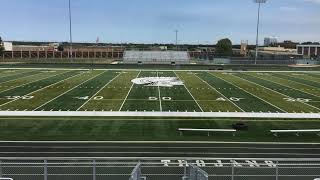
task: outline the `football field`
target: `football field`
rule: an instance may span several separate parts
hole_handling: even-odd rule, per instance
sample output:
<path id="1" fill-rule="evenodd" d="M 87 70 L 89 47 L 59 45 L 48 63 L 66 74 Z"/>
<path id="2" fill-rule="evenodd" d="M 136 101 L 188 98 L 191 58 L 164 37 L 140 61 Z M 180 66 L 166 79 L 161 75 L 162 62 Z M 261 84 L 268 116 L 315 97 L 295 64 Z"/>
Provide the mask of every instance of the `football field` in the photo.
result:
<path id="1" fill-rule="evenodd" d="M 129 70 L 83 70 L 61 69 L 0 69 L 0 111 L 100 111 L 161 112 L 233 112 L 296 113 L 320 113 L 320 72 L 262 72 L 202 71 L 165 71 Z"/>

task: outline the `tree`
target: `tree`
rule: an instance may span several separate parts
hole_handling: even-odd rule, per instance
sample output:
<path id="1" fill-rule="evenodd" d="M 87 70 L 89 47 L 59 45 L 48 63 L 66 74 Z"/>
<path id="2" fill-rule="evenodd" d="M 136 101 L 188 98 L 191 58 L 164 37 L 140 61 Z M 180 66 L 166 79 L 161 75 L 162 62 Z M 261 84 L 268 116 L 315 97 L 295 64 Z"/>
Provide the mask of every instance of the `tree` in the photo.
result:
<path id="1" fill-rule="evenodd" d="M 4 50 L 2 39 L 0 36 L 0 55 L 2 55 Z"/>
<path id="2" fill-rule="evenodd" d="M 232 47 L 232 43 L 230 39 L 226 38 L 227 39 L 223 39 L 219 40 L 216 46 L 216 51 L 215 51 L 217 55 L 226 56 L 231 56 L 233 54 Z"/>
<path id="3" fill-rule="evenodd" d="M 58 47 L 58 51 L 64 51 L 64 46 L 63 45 L 59 45 Z"/>

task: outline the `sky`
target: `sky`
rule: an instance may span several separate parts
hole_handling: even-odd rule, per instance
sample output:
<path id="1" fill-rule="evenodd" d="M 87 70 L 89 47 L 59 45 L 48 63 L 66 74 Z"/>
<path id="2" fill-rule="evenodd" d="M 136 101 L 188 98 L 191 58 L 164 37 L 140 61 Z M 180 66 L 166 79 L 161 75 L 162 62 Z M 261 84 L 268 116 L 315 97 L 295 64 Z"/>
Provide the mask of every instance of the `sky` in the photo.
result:
<path id="1" fill-rule="evenodd" d="M 220 38 L 230 38 L 235 45 L 247 39 L 252 45 L 255 41 L 257 14 L 257 4 L 250 0 L 130 0 L 72 0 L 73 38 L 74 42 L 95 42 L 98 36 L 101 42 L 110 43 L 175 43 L 175 30 L 179 30 L 179 43 L 206 44 L 215 44 Z M 69 40 L 68 0 L 0 0 L 1 17 L 0 30 L 0 35 L 4 41 L 20 40 L 25 41 L 55 41 L 60 42 Z M 261 9 L 260 44 L 264 37 L 275 36 L 280 40 L 307 41 L 320 41 L 320 0 L 269 0 Z"/>

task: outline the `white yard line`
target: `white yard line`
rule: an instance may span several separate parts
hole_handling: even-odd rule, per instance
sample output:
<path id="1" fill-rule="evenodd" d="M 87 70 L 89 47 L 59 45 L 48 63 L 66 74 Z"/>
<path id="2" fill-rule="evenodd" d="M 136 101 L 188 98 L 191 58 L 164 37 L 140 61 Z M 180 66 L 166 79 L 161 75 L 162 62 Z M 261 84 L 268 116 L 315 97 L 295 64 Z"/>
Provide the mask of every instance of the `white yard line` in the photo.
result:
<path id="1" fill-rule="evenodd" d="M 19 72 L 15 72 L 12 74 L 4 74 L 0 77 L 1 79 L 4 78 L 11 76 L 20 75 L 24 73 L 32 72 L 34 71 L 23 71 L 21 72 L 20 70 Z"/>
<path id="2" fill-rule="evenodd" d="M 75 86 L 67 91 L 63 93 L 58 96 L 57 96 L 49 101 L 48 101 L 45 103 L 34 109 L 33 111 L 35 111 L 46 105 L 60 97 L 75 89 L 85 83 L 95 78 L 104 73 L 103 71 L 102 73 L 100 73 L 87 80 L 76 86 Z"/>
<path id="3" fill-rule="evenodd" d="M 16 86 L 10 88 L 5 90 L 1 91 L 0 92 L 1 93 L 12 90 L 13 89 L 21 87 L 29 84 L 34 83 L 38 81 L 39 81 L 53 77 L 59 75 L 59 74 L 55 75 L 50 75 L 50 76 L 39 79 L 37 79 L 33 81 L 29 82 Z M 39 74 L 31 75 L 32 76 L 28 76 L 26 77 L 31 77 L 36 76 L 40 74 L 43 74 L 44 73 L 39 73 Z M 19 79 L 14 79 L 17 80 L 22 78 L 17 78 Z M 60 74 L 62 74 L 61 72 Z"/>
<path id="4" fill-rule="evenodd" d="M 35 76 L 41 74 L 43 74 L 43 72 L 39 72 L 40 73 L 32 74 L 20 77 L 13 79 L 8 80 L 3 82 L 0 82 L 0 86 L 2 86 L 2 84 L 9 83 L 9 82 L 18 80 L 23 78 Z M 36 72 L 38 71 L 31 71 L 29 72 L 24 72 L 27 73 Z M 17 75 L 23 75 L 24 73 L 20 73 L 18 74 L 14 74 Z M 14 76 L 13 74 L 12 76 Z"/>
<path id="5" fill-rule="evenodd" d="M 268 81 L 273 83 L 278 84 L 282 86 L 284 86 L 288 88 L 296 90 L 304 93 L 307 94 L 312 95 L 310 96 L 320 97 L 320 96 L 307 92 L 301 89 L 299 89 L 292 87 L 289 85 L 282 84 L 274 81 L 268 80 L 270 79 L 265 79 L 259 76 L 252 75 L 248 74 L 250 76 L 252 76 L 263 80 Z"/>
<path id="6" fill-rule="evenodd" d="M 129 96 L 132 89 L 134 85 L 134 84 L 133 82 L 126 96 L 121 105 L 119 109 L 119 111 L 121 111 L 128 97 Z M 141 72 L 140 70 L 138 74 L 136 77 L 137 78 L 138 78 Z"/>
<path id="7" fill-rule="evenodd" d="M 230 75 L 238 78 L 239 78 L 250 83 L 252 83 L 256 85 L 269 90 L 281 95 L 286 97 L 289 98 L 291 97 L 286 95 L 271 89 L 261 85 L 253 82 L 251 81 L 249 81 L 240 77 L 232 75 Z M 310 107 L 314 108 L 316 108 L 311 105 L 301 102 L 301 103 Z M 317 107 L 316 109 L 318 109 Z M 286 112 L 285 110 L 284 112 Z"/>
<path id="8" fill-rule="evenodd" d="M 106 112 L 98 111 L 0 111 L 0 116 L 13 117 L 45 117 L 49 116 L 56 117 L 169 117 L 173 118 L 174 117 L 189 117 L 210 118 L 214 117 L 219 118 L 259 118 L 282 119 L 320 119 L 320 113 L 259 113 L 237 112 L 131 112 L 121 112 L 117 111 L 109 112 L 111 111 Z"/>
<path id="9" fill-rule="evenodd" d="M 107 83 L 98 91 L 91 97 L 90 98 L 89 100 L 88 100 L 77 109 L 78 112 L 82 107 L 83 107 L 96 96 L 106 87 L 117 78 L 121 75 L 120 73 L 112 79 Z"/>
<path id="10" fill-rule="evenodd" d="M 158 92 L 159 100 L 160 112 L 162 112 L 162 105 L 161 94 L 160 87 L 158 84 Z M 157 70 L 157 77 L 159 77 L 159 74 Z"/>
<path id="11" fill-rule="evenodd" d="M 242 146 L 247 144 L 252 145 L 320 145 L 320 143 L 313 143 L 293 142 L 244 142 L 246 141 L 242 142 L 222 141 L 0 141 L 0 143 L 19 143 L 40 144 L 52 144 L 61 143 L 68 144 L 63 146 L 65 146 L 69 145 L 73 143 L 85 144 L 88 145 L 97 143 L 100 144 L 110 143 L 113 144 L 126 144 L 130 143 L 135 144 L 152 144 L 156 143 L 163 144 L 230 144 L 234 145 L 235 144 L 239 144 Z"/>
<path id="12" fill-rule="evenodd" d="M 313 79 L 309 79 L 307 78 L 310 77 L 308 78 L 317 78 L 315 77 L 310 76 L 307 75 L 309 74 L 303 74 L 303 75 L 305 78 L 301 77 L 302 76 L 295 76 L 291 74 L 292 75 L 288 74 L 285 74 L 285 75 L 290 77 L 295 78 L 302 80 L 313 82 L 315 83 L 319 83 L 320 79 L 318 80 Z M 306 77 L 304 76 L 307 76 L 309 76 L 308 77 Z"/>
<path id="13" fill-rule="evenodd" d="M 227 83 L 228 83 L 238 88 L 251 95 L 257 98 L 258 99 L 259 99 L 268 104 L 278 109 L 283 112 L 287 112 L 286 113 L 288 112 L 275 105 L 255 95 L 240 87 L 236 85 L 235 84 L 221 78 L 213 75 L 213 74 L 210 73 L 211 75 L 224 81 Z"/>
<path id="14" fill-rule="evenodd" d="M 183 82 L 183 84 L 185 88 L 193 99 L 194 101 L 198 106 L 201 111 L 204 112 L 204 111 L 198 102 L 194 97 L 185 84 Z M 181 79 L 175 71 L 173 71 L 177 77 L 181 80 Z"/>
<path id="15" fill-rule="evenodd" d="M 246 112 L 236 104 L 230 100 L 230 99 L 225 96 L 215 88 L 209 84 L 209 83 L 198 76 L 194 74 L 193 75 L 195 76 L 201 81 L 208 85 L 208 86 L 219 94 L 226 99 L 236 107 L 242 111 L 242 112 Z"/>
<path id="16" fill-rule="evenodd" d="M 286 80 L 299 84 L 310 87 L 310 89 L 320 89 L 319 87 L 317 87 L 306 84 L 296 81 L 288 79 L 286 79 L 282 77 L 274 76 L 275 77 Z M 274 75 L 276 75 L 275 73 Z M 288 76 L 287 74 L 286 76 Z M 289 77 L 291 77 L 290 75 Z"/>
<path id="17" fill-rule="evenodd" d="M 298 77 L 288 74 L 281 74 L 283 75 L 289 77 L 287 78 L 292 78 L 296 79 L 301 80 L 312 82 L 318 84 L 319 82 L 312 80 L 308 79 L 304 79 L 300 77 Z M 295 81 L 296 80 L 285 79 L 287 80 L 292 81 L 297 83 L 306 85 L 307 86 L 313 87 L 317 89 L 318 89 L 320 88 L 312 85 L 305 84 L 301 82 Z M 280 77 L 278 78 L 284 79 L 286 78 L 282 77 Z M 277 75 L 276 73 L 275 75 Z"/>
<path id="18" fill-rule="evenodd" d="M 147 142 L 146 145 L 141 146 L 115 145 L 110 145 L 90 146 L 91 145 L 84 146 L 64 145 L 56 145 L 55 144 L 54 149 L 93 149 L 97 151 L 99 149 L 126 149 L 124 150 L 133 149 L 225 149 L 236 149 L 255 150 L 320 150 L 320 148 L 306 147 L 298 147 L 300 148 L 292 147 L 282 147 L 284 148 L 278 147 L 280 148 L 274 147 L 263 147 L 243 146 L 213 146 L 162 146 L 147 146 Z M 52 146 L 46 145 L 35 146 L 23 145 L 3 145 L 5 146 L 0 146 L 2 148 L 33 148 L 42 149 L 53 148 Z M 144 144 L 143 141 L 142 144 Z"/>
<path id="19" fill-rule="evenodd" d="M 302 90 L 301 90 L 291 87 L 288 85 L 281 84 L 277 82 L 272 81 L 267 79 L 263 79 L 263 78 L 256 76 L 252 76 L 258 78 L 262 80 L 268 81 L 279 85 L 284 86 L 290 89 L 296 90 L 304 93 L 307 94 L 317 97 L 319 97 L 319 96 L 306 92 Z M 320 108 L 314 106 L 306 103 L 304 102 L 300 102 L 303 103 L 312 107 L 316 109 L 320 110 Z"/>
<path id="20" fill-rule="evenodd" d="M 25 95 L 26 96 L 32 95 L 32 94 L 40 91 L 44 89 L 48 88 L 64 81 L 73 77 L 78 76 L 76 75 L 73 76 L 68 78 L 55 83 L 51 84 L 40 89 L 38 89 L 30 93 Z M 10 101 L 6 103 L 0 105 L 0 107 L 1 107 L 8 104 L 16 101 L 20 99 L 16 99 L 11 101 Z M 71 71 L 67 71 L 67 72 L 55 75 L 56 76 L 64 74 L 69 72 Z M 53 77 L 55 76 L 50 76 Z"/>
<path id="21" fill-rule="evenodd" d="M 282 73 L 280 72 L 287 73 L 297 72 L 304 73 L 314 73 L 319 74 L 319 71 L 264 71 L 242 71 L 224 70 L 176 70 L 174 71 L 181 72 L 188 72 L 192 71 L 197 72 L 275 72 Z M 25 69 L 46 70 L 93 70 L 90 68 L 77 68 L 79 69 L 73 68 L 0 68 L 1 69 L 5 69 L 10 70 L 10 69 L 14 70 Z M 154 69 L 147 69 L 143 70 L 139 69 L 116 69 L 118 68 L 110 69 L 105 69 L 101 68 L 103 69 L 95 69 L 98 70 L 102 70 L 107 71 L 105 70 L 123 71 L 154 71 Z M 160 70 L 164 72 L 169 72 L 173 70 Z"/>

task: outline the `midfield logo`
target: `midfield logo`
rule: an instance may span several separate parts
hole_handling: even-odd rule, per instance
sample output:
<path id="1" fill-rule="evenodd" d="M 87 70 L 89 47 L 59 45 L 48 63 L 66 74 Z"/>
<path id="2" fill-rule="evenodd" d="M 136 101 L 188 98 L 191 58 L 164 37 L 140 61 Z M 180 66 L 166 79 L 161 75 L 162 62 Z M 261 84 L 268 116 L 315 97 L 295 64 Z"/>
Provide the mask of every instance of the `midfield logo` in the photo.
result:
<path id="1" fill-rule="evenodd" d="M 169 87 L 178 86 L 183 86 L 184 84 L 183 82 L 176 77 L 145 77 L 141 78 L 137 78 L 132 80 L 131 82 L 138 85 L 153 86 Z"/>

